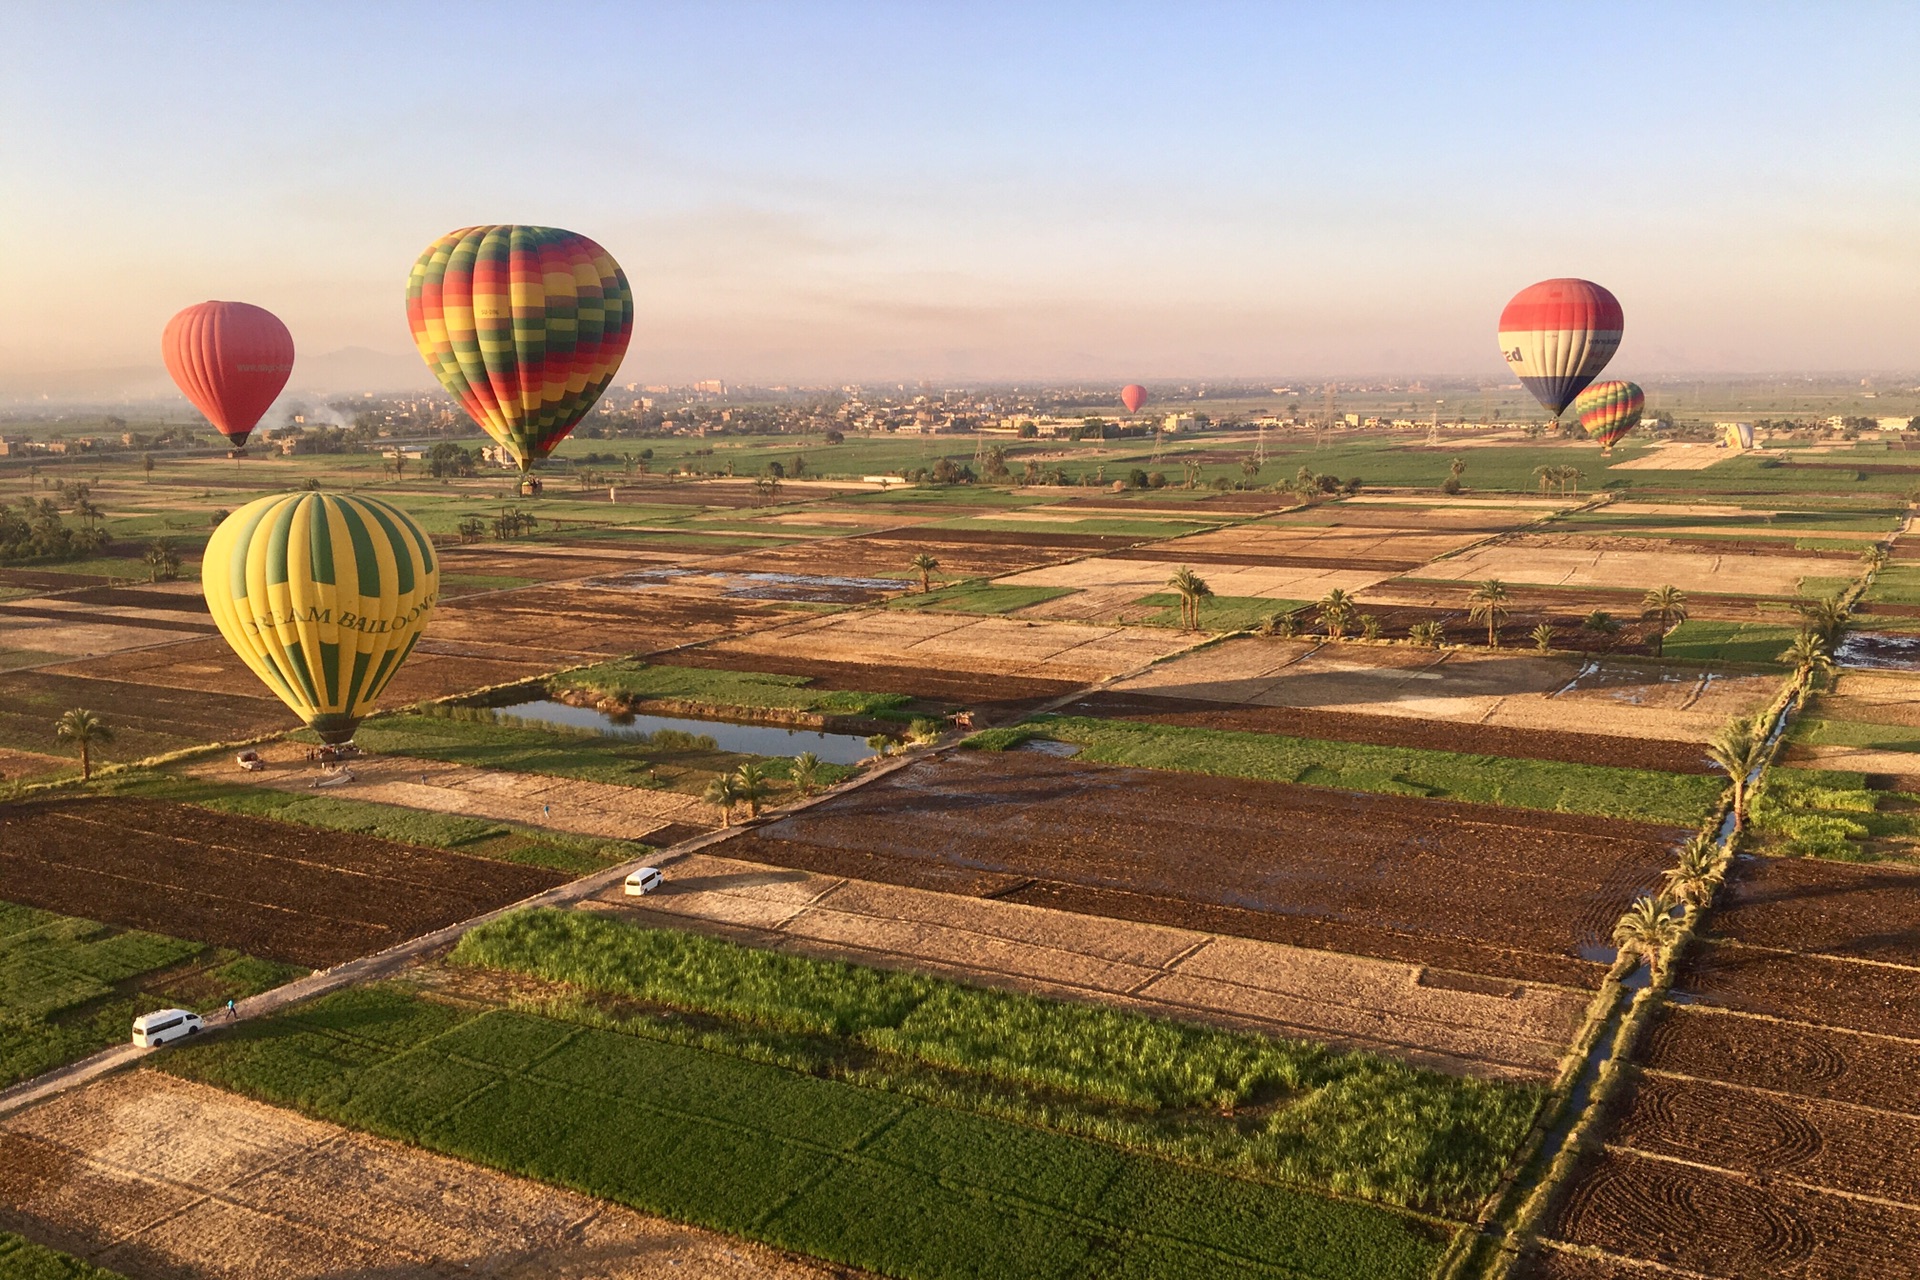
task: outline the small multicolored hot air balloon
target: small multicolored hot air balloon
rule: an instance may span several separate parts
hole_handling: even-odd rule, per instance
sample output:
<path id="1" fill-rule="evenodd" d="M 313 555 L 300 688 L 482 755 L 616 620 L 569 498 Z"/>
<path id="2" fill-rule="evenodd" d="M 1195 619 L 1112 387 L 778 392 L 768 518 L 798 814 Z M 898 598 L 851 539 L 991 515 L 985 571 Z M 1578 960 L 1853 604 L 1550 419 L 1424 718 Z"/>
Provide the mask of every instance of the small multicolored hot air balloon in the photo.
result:
<path id="1" fill-rule="evenodd" d="M 414 264 L 406 290 L 409 323 L 420 354 L 439 380 L 481 428 L 512 453 L 523 473 L 551 452 L 600 398 L 622 361 L 631 336 L 634 314 L 631 287 L 616 261 L 594 241 L 567 230 L 527 225 L 484 225 L 454 231 L 433 242 Z"/>
<path id="2" fill-rule="evenodd" d="M 1130 413 L 1137 412 L 1148 399 L 1148 394 L 1145 388 L 1138 384 L 1129 384 L 1120 391 L 1120 398 L 1124 406 Z"/>
<path id="3" fill-rule="evenodd" d="M 1546 409 L 1557 418 L 1570 402 L 1602 371 L 1618 347 L 1623 329 L 1623 312 L 1617 299 L 1602 286 L 1580 278 L 1557 278 L 1534 284 L 1516 294 L 1503 310 L 1499 322 L 1499 343 L 1510 370 Z"/>
<path id="4" fill-rule="evenodd" d="M 1640 423 L 1644 409 L 1645 399 L 1642 388 L 1628 381 L 1610 380 L 1592 384 L 1573 401 L 1574 412 L 1589 435 L 1601 444 L 1605 453 L 1611 453 L 1613 447 Z"/>
<path id="5" fill-rule="evenodd" d="M 209 301 L 182 309 L 169 320 L 162 337 L 162 352 L 168 371 L 190 402 L 228 439 L 236 455 L 243 451 L 252 430 L 287 383 L 295 358 L 294 343 L 285 325 L 268 310 L 243 302 Z"/>
<path id="6" fill-rule="evenodd" d="M 436 605 L 439 569 L 430 538 L 412 519 L 390 504 L 374 498 L 305 492 L 260 498 L 233 512 L 212 534 L 202 563 L 203 587 L 209 609 L 223 636 L 260 679 L 329 744 L 349 742 L 358 724 L 412 650 Z"/>

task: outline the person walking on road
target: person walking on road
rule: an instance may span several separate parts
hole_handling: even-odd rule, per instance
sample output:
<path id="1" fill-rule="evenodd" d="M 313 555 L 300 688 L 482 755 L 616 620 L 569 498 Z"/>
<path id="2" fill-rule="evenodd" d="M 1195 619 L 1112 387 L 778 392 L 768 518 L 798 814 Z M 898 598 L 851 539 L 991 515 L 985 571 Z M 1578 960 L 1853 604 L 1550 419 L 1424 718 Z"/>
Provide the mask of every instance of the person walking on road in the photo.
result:
<path id="1" fill-rule="evenodd" d="M 226 1010 L 229 1021 L 237 1020 L 237 1009 L 235 1000 L 230 998 L 227 1002 L 226 1006 Z"/>

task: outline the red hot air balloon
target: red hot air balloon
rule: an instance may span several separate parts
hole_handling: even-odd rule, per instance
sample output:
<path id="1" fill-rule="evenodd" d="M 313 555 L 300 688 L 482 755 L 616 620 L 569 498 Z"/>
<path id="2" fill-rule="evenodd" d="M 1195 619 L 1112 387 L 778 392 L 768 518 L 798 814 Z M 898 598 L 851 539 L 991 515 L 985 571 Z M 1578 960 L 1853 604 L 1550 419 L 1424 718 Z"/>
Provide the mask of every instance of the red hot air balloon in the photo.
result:
<path id="1" fill-rule="evenodd" d="M 236 453 L 243 451 L 251 431 L 287 383 L 295 358 L 294 344 L 285 324 L 265 309 L 242 302 L 209 301 L 185 308 L 170 319 L 162 338 L 163 355 L 170 375 L 193 405 L 228 439 Z"/>
<path id="2" fill-rule="evenodd" d="M 1138 384 L 1130 384 L 1122 388 L 1120 396 L 1122 403 L 1130 413 L 1137 412 L 1146 401 L 1148 397 L 1146 389 Z"/>
<path id="3" fill-rule="evenodd" d="M 1499 343 L 1510 370 L 1535 398 L 1556 418 L 1605 367 L 1620 343 L 1624 316 L 1618 300 L 1607 290 L 1594 282 L 1573 278 L 1558 278 L 1535 283 L 1514 296 L 1502 312 L 1499 322 Z"/>

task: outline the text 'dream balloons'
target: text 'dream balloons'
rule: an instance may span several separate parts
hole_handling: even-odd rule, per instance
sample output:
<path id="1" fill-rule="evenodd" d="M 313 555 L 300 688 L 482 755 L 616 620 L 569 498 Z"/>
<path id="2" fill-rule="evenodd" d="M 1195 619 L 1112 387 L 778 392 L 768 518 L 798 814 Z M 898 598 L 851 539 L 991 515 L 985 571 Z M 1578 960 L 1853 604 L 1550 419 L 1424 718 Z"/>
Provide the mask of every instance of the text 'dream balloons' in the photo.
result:
<path id="1" fill-rule="evenodd" d="M 1517 293 L 1504 309 L 1499 320 L 1499 344 L 1510 371 L 1555 417 L 1604 369 L 1620 343 L 1624 317 L 1619 303 L 1609 291 L 1594 282 L 1568 277 L 1539 282 Z"/>
<path id="2" fill-rule="evenodd" d="M 1573 401 L 1574 412 L 1589 435 L 1609 451 L 1641 422 L 1645 401 L 1643 390 L 1633 382 L 1610 380 L 1592 384 Z"/>
<path id="3" fill-rule="evenodd" d="M 168 372 L 188 399 L 236 449 L 243 449 L 252 430 L 283 389 L 294 366 L 294 342 L 285 325 L 268 310 L 242 302 L 208 301 L 185 308 L 171 318 L 162 335 L 162 352 Z"/>
<path id="4" fill-rule="evenodd" d="M 1137 412 L 1148 399 L 1148 394 L 1145 388 L 1138 384 L 1130 384 L 1122 388 L 1120 395 L 1122 403 L 1129 412 Z"/>
<path id="5" fill-rule="evenodd" d="M 413 648 L 434 609 L 438 588 L 438 561 L 427 533 L 396 507 L 374 498 L 308 492 L 260 498 L 233 512 L 210 537 L 203 561 L 203 586 L 209 609 L 223 636 L 259 678 L 328 743 L 345 743 Z"/>
<path id="6" fill-rule="evenodd" d="M 482 429 L 511 451 L 523 472 L 549 454 L 595 404 L 621 364 L 633 330 L 633 297 L 625 275 L 611 256 L 591 239 L 562 229 L 520 225 L 487 225 L 456 230 L 433 242 L 414 264 L 407 287 L 408 320 L 420 354 L 442 384 Z"/>

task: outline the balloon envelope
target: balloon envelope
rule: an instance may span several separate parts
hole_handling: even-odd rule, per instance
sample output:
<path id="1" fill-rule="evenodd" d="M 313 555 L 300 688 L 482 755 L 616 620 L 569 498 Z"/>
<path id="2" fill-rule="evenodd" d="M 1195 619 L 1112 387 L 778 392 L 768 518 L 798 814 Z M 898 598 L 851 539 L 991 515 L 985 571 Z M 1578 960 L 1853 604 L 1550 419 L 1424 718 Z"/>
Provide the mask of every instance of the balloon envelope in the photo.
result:
<path id="1" fill-rule="evenodd" d="M 1517 293 L 1504 309 L 1499 320 L 1499 343 L 1510 370 L 1535 398 L 1556 417 L 1602 371 L 1619 345 L 1623 328 L 1623 311 L 1614 296 L 1602 286 L 1582 279 L 1560 278 L 1537 283 Z"/>
<path id="2" fill-rule="evenodd" d="M 402 511 L 378 499 L 309 492 L 260 498 L 233 512 L 210 537 L 202 564 L 203 587 L 210 611 L 223 636 L 256 675 L 329 744 L 345 742 L 417 642 L 437 600 L 438 568 L 430 538 Z"/>
<path id="3" fill-rule="evenodd" d="M 1612 380 L 1593 384 L 1578 396 L 1573 403 L 1574 411 L 1588 434 L 1609 450 L 1640 423 L 1644 409 L 1644 392 L 1632 382 Z"/>
<path id="4" fill-rule="evenodd" d="M 266 309 L 242 302 L 208 301 L 181 310 L 170 319 L 162 335 L 162 354 L 171 377 L 190 401 L 237 449 L 244 447 L 252 429 L 285 386 L 296 358 L 292 337 L 283 323 Z"/>
<path id="5" fill-rule="evenodd" d="M 1130 384 L 1122 388 L 1120 395 L 1121 401 L 1129 412 L 1137 412 L 1146 401 L 1148 397 L 1146 389 L 1138 384 Z"/>
<path id="6" fill-rule="evenodd" d="M 407 288 L 408 319 L 418 350 L 433 373 L 480 427 L 513 454 L 523 472 L 550 453 L 596 403 L 620 365 L 632 334 L 633 302 L 627 279 L 613 258 L 591 239 L 558 228 L 518 225 L 488 225 L 459 229 L 433 242 L 414 264 Z"/>

